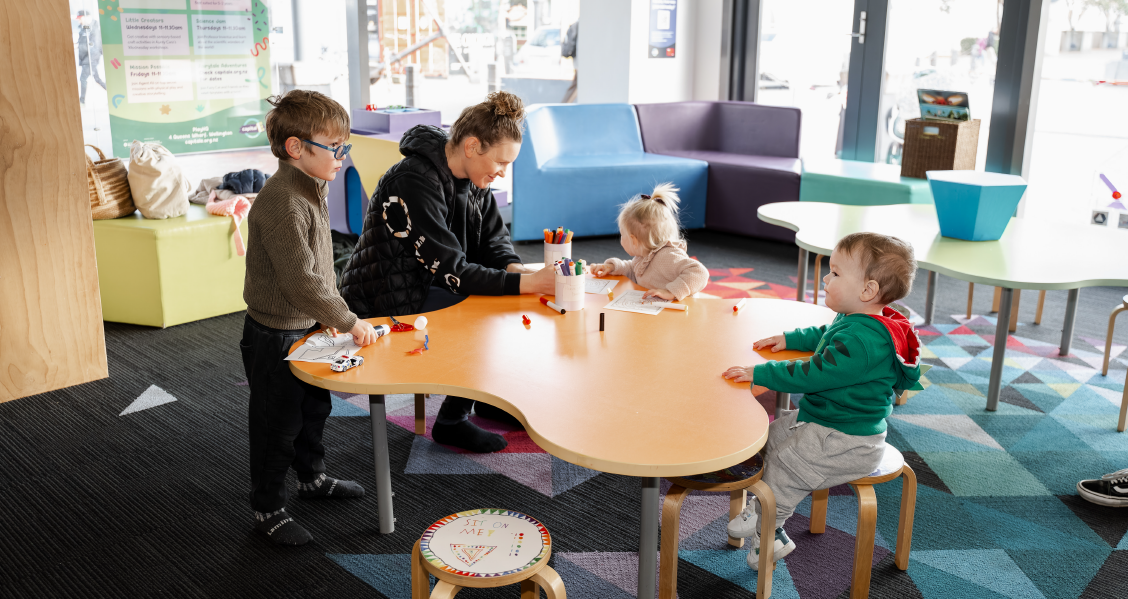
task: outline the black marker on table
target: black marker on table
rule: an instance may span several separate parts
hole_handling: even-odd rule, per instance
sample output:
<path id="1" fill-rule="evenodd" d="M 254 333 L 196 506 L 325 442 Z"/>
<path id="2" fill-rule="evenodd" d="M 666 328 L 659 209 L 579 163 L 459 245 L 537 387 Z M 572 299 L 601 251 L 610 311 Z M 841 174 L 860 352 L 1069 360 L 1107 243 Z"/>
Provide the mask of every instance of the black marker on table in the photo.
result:
<path id="1" fill-rule="evenodd" d="M 600 314 L 600 319 L 599 330 L 600 332 L 604 332 L 605 328 L 604 313 L 602 311 Z"/>

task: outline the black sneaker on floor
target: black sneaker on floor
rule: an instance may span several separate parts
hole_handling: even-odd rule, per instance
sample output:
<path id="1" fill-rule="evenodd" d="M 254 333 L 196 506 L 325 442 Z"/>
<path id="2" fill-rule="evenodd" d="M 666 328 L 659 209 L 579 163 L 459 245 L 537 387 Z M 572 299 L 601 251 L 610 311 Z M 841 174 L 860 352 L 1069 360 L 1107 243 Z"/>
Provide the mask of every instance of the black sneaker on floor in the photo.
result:
<path id="1" fill-rule="evenodd" d="M 495 406 L 488 404 L 479 401 L 475 403 L 474 410 L 478 416 L 519 428 L 523 427 L 520 421 L 515 417 Z"/>
<path id="2" fill-rule="evenodd" d="M 1112 507 L 1128 507 L 1128 468 L 1102 476 L 1099 480 L 1082 480 L 1077 483 L 1077 489 L 1080 496 L 1084 499 L 1096 504 Z"/>
<path id="3" fill-rule="evenodd" d="M 298 524 L 294 520 L 283 508 L 273 513 L 265 514 L 255 512 L 255 529 L 267 536 L 273 542 L 277 544 L 296 546 L 304 545 L 313 539 L 310 533 Z"/>

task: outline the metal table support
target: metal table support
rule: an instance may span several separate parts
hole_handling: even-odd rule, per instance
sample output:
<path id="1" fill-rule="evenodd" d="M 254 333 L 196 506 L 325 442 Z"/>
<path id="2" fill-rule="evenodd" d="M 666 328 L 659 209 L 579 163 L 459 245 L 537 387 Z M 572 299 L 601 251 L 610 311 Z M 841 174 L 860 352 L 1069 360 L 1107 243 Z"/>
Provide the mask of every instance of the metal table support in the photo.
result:
<path id="1" fill-rule="evenodd" d="M 924 315 L 924 324 L 929 325 L 933 323 L 935 307 L 935 299 L 938 280 L 938 274 L 934 271 L 929 271 L 927 279 L 926 299 Z"/>
<path id="2" fill-rule="evenodd" d="M 1001 293 L 992 359 L 986 405 L 987 411 L 996 411 L 999 399 L 1001 378 L 1009 330 L 1009 325 L 1012 306 L 1012 301 L 1014 289 L 1003 287 Z"/>
<path id="3" fill-rule="evenodd" d="M 1079 287 L 1068 291 L 1061 343 L 1059 350 L 1060 356 L 1065 356 L 1069 355 L 1073 335 L 1079 296 Z"/>
<path id="4" fill-rule="evenodd" d="M 659 479 L 655 477 L 645 477 L 640 479 L 642 488 L 638 580 L 637 597 L 650 599 L 655 596 L 656 584 L 658 551 L 659 507 Z"/>
<path id="5" fill-rule="evenodd" d="M 796 301 L 802 302 L 805 301 L 806 281 L 809 257 L 807 249 L 799 248 L 799 257 L 797 279 L 797 290 Z M 817 289 L 817 281 L 816 283 L 816 291 Z"/>
<path id="6" fill-rule="evenodd" d="M 777 392 L 777 399 L 775 413 L 775 418 L 781 418 L 784 410 L 791 410 L 790 393 L 781 392 Z"/>
<path id="7" fill-rule="evenodd" d="M 395 520 L 393 513 L 391 480 L 385 398 L 384 395 L 369 395 L 372 432 L 372 440 L 376 480 L 376 486 L 379 520 L 379 526 L 381 534 L 393 534 Z"/>

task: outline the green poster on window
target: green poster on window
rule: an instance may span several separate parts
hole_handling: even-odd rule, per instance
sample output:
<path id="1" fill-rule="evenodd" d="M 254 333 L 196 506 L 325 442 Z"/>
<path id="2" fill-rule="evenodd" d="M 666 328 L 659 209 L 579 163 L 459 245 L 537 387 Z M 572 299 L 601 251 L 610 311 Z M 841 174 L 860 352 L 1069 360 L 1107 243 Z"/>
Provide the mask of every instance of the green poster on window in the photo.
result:
<path id="1" fill-rule="evenodd" d="M 115 157 L 127 157 L 133 140 L 159 142 L 174 153 L 212 151 L 268 145 L 264 129 L 264 116 L 270 105 L 264 100 L 271 94 L 271 71 L 269 55 L 269 11 L 263 0 L 98 0 L 112 139 Z"/>

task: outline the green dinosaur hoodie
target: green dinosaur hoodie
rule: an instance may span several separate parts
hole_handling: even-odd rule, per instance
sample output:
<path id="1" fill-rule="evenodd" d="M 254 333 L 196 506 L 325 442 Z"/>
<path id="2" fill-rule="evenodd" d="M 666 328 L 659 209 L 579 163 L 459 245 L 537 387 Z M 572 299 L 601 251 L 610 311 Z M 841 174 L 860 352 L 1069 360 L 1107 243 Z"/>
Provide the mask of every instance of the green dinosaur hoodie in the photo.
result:
<path id="1" fill-rule="evenodd" d="M 816 352 L 809 360 L 773 361 L 754 367 L 753 383 L 780 392 L 804 394 L 799 403 L 798 421 L 812 422 L 852 435 L 873 435 L 886 431 L 886 418 L 891 414 L 893 401 L 900 392 L 913 386 L 920 379 L 919 338 L 905 317 L 891 308 L 885 307 L 882 315 L 839 314 L 830 325 L 800 329 L 785 334 L 786 349 Z"/>

